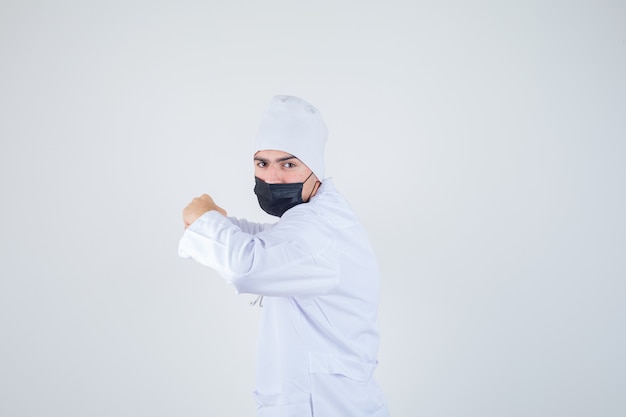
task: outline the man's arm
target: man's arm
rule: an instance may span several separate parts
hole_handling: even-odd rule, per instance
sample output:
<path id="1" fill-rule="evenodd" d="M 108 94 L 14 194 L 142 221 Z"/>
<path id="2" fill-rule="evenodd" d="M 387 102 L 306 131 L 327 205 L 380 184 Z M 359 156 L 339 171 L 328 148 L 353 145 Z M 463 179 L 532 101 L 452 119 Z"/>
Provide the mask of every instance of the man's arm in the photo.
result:
<path id="1" fill-rule="evenodd" d="M 339 260 L 332 236 L 332 232 L 322 225 L 311 223 L 305 220 L 306 216 L 286 222 L 282 221 L 264 231 L 254 235 L 245 232 L 227 218 L 213 210 L 203 215 L 186 230 L 179 244 L 179 256 L 193 259 L 202 264 L 214 269 L 235 287 L 238 292 L 272 296 L 290 296 L 324 294 L 339 284 Z"/>

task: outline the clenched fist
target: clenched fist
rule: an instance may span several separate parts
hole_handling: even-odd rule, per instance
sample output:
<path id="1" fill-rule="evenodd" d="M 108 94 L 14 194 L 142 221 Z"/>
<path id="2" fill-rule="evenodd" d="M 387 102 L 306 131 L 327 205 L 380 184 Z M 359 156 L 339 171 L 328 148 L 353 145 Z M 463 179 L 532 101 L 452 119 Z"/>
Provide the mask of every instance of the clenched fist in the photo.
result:
<path id="1" fill-rule="evenodd" d="M 183 213 L 183 220 L 185 229 L 189 227 L 192 223 L 205 213 L 212 210 L 215 210 L 225 216 L 227 215 L 226 211 L 220 207 L 216 205 L 212 198 L 208 194 L 204 194 L 200 196 L 195 198 L 184 208 Z"/>

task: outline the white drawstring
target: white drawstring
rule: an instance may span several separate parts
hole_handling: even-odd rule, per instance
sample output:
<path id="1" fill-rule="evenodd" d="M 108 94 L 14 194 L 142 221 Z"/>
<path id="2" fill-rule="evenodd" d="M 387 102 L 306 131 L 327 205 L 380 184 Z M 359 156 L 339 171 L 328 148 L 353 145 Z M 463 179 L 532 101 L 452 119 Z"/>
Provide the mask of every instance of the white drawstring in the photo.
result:
<path id="1" fill-rule="evenodd" d="M 265 296 L 260 295 L 258 296 L 257 296 L 255 300 L 250 302 L 250 306 L 253 307 L 258 303 L 259 308 L 263 308 L 263 297 Z"/>

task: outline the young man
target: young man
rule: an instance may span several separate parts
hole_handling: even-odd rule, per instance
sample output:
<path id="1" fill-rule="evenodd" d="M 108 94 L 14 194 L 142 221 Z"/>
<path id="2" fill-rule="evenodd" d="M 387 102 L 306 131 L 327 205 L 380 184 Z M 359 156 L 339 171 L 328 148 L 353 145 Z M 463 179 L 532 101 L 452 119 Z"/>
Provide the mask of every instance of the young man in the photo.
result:
<path id="1" fill-rule="evenodd" d="M 193 200 L 182 212 L 186 230 L 180 242 L 179 254 L 213 268 L 241 293 L 258 294 L 263 308 L 257 356 L 257 416 L 262 417 L 387 417 L 386 401 L 373 377 L 377 364 L 378 335 L 376 321 L 379 293 L 379 274 L 376 260 L 365 231 L 346 201 L 337 191 L 330 178 L 325 178 L 324 149 L 328 133 L 319 111 L 301 99 L 289 96 L 276 96 L 272 100 L 259 129 L 255 156 L 255 192 L 262 210 L 280 218 L 275 224 L 259 224 L 231 217 L 206 194 Z"/>

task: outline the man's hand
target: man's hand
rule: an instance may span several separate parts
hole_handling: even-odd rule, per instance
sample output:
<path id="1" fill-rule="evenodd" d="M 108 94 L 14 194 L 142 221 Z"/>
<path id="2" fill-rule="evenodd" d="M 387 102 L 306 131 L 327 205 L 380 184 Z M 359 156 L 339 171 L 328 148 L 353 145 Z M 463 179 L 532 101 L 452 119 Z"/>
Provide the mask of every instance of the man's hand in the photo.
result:
<path id="1" fill-rule="evenodd" d="M 227 215 L 226 211 L 220 207 L 216 205 L 212 198 L 208 194 L 205 194 L 193 199 L 185 208 L 183 211 L 183 218 L 185 229 L 189 227 L 192 223 L 205 213 L 212 210 L 215 210 L 225 216 Z"/>

